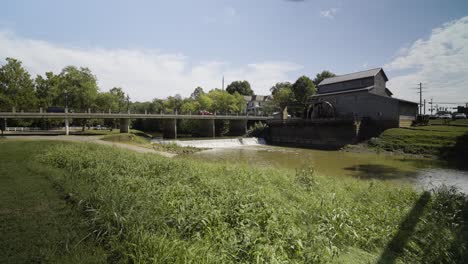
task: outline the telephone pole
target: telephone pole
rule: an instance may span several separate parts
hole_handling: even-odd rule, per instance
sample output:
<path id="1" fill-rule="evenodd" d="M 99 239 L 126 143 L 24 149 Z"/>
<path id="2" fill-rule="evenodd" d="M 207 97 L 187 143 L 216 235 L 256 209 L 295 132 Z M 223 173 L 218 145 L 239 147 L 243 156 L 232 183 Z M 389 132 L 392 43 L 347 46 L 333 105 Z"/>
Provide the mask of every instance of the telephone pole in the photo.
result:
<path id="1" fill-rule="evenodd" d="M 426 115 L 426 99 L 424 99 L 424 115 Z"/>
<path id="2" fill-rule="evenodd" d="M 224 92 L 224 75 L 222 78 L 222 89 Z"/>
<path id="3" fill-rule="evenodd" d="M 421 111 L 419 111 L 421 116 L 422 112 L 422 83 L 419 83 L 419 88 L 420 102 L 419 106 L 420 106 L 419 110 Z"/>

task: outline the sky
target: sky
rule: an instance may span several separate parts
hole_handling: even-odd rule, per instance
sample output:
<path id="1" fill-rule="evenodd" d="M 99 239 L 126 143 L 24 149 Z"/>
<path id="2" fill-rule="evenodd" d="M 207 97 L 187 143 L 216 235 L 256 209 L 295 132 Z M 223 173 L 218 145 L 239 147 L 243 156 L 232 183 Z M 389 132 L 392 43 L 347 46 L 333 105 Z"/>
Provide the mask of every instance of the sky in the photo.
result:
<path id="1" fill-rule="evenodd" d="M 419 83 L 423 84 L 425 98 L 440 102 L 468 102 L 468 0 L 326 0 L 244 0 L 152 1 L 90 0 L 70 1 L 48 0 L 39 1 L 4 0 L 0 9 L 0 64 L 5 64 L 5 57 L 13 57 L 22 61 L 25 68 L 34 76 L 50 71 L 58 73 L 67 65 L 90 68 L 97 77 L 100 89 L 105 92 L 113 87 L 121 87 L 130 94 L 132 101 L 145 101 L 177 94 L 188 96 L 198 85 L 207 90 L 221 87 L 223 75 L 227 84 L 236 80 L 248 80 L 256 94 L 269 94 L 269 89 L 277 82 L 294 81 L 303 74 L 312 78 L 323 70 L 329 70 L 339 75 L 382 66 L 390 80 L 387 84 L 396 97 L 414 101 L 418 100 L 417 88 Z"/>

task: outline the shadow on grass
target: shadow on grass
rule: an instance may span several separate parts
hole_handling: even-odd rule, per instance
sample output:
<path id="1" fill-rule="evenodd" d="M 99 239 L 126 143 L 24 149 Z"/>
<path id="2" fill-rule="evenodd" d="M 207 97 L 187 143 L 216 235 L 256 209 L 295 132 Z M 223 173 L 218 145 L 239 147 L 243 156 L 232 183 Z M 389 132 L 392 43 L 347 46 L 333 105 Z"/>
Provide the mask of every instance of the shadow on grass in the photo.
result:
<path id="1" fill-rule="evenodd" d="M 401 179 L 410 177 L 414 177 L 416 174 L 415 172 L 407 171 L 402 170 L 396 167 L 389 166 L 377 164 L 361 164 L 348 167 L 343 169 L 354 172 L 353 177 L 360 179 L 369 179 L 390 180 Z"/>
<path id="2" fill-rule="evenodd" d="M 423 213 L 424 208 L 429 201 L 431 196 L 429 191 L 428 193 L 427 191 L 422 193 L 412 209 L 401 224 L 397 233 L 388 244 L 377 263 L 380 264 L 386 264 L 395 263 L 396 259 L 399 255 L 403 253 L 403 250 L 410 238 L 413 232 Z"/>
<path id="3" fill-rule="evenodd" d="M 456 138 L 456 142 L 453 146 L 442 148 L 439 152 L 439 157 L 448 161 L 449 165 L 457 168 L 467 170 L 468 168 L 468 164 L 466 160 L 468 156 L 468 133 L 466 133 Z"/>

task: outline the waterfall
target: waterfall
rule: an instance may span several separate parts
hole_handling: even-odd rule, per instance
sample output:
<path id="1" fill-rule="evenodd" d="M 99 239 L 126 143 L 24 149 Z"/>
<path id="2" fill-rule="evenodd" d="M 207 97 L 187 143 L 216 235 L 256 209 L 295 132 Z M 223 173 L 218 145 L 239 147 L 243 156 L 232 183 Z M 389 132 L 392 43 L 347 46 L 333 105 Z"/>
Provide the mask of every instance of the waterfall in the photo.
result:
<path id="1" fill-rule="evenodd" d="M 221 139 L 194 140 L 153 140 L 154 143 L 167 144 L 175 143 L 180 146 L 188 146 L 202 148 L 230 148 L 235 147 L 250 146 L 265 145 L 266 143 L 263 138 L 257 138 L 254 137 L 250 138 L 243 138 Z"/>

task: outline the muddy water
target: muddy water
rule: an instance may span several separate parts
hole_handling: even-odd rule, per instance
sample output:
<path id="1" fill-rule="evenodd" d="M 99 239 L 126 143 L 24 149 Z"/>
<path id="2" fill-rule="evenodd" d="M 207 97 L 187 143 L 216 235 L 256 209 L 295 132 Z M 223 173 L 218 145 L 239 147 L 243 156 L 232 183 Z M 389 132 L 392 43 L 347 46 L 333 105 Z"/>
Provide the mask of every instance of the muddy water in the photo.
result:
<path id="1" fill-rule="evenodd" d="M 218 162 L 239 163 L 247 163 L 254 166 L 294 169 L 311 166 L 320 174 L 333 177 L 353 177 L 363 179 L 373 179 L 391 181 L 398 183 L 410 183 L 420 188 L 428 189 L 441 184 L 455 185 L 468 194 L 468 171 L 447 168 L 442 162 L 425 159 L 418 159 L 398 156 L 368 153 L 356 153 L 337 151 L 328 151 L 270 146 L 260 146 L 246 146 L 234 148 L 218 148 L 200 152 L 193 154 L 191 158 Z"/>

